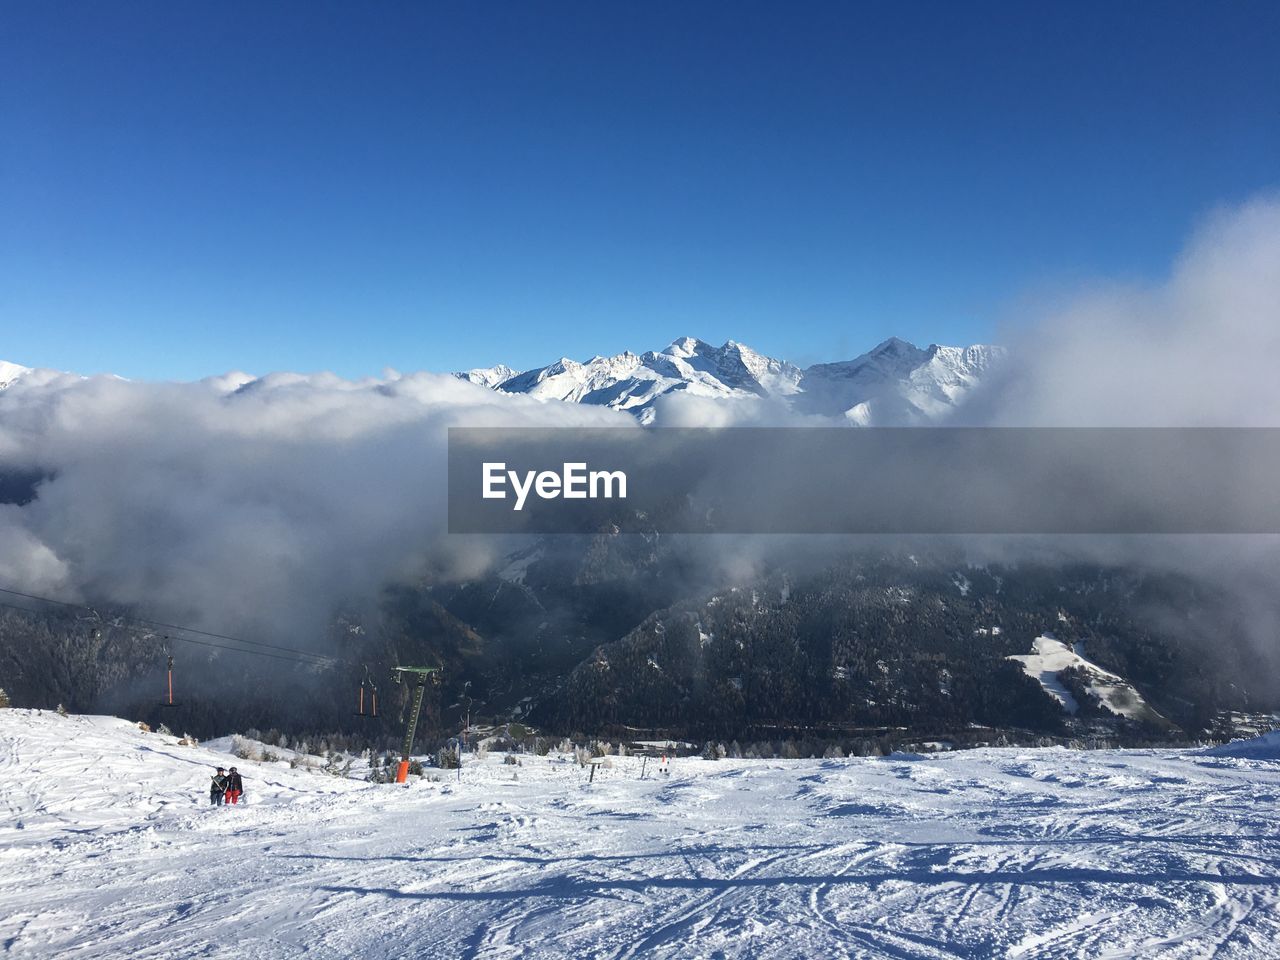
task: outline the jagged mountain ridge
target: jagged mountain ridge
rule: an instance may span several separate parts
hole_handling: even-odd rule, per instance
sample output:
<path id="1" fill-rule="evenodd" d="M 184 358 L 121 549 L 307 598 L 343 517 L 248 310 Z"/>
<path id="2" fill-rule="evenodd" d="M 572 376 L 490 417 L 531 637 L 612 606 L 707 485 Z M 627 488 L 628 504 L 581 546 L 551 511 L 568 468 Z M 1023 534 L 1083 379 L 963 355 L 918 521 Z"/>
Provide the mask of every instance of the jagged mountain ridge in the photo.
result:
<path id="1" fill-rule="evenodd" d="M 597 356 L 583 362 L 564 357 L 551 364 L 521 372 L 503 364 L 453 373 L 456 378 L 499 393 L 523 395 L 543 400 L 603 406 L 636 415 L 644 424 L 656 420 L 658 400 L 676 393 L 725 400 L 771 399 L 798 413 L 845 420 L 856 425 L 908 425 L 934 423 L 964 402 L 967 396 L 1006 355 L 1002 347 L 983 344 L 959 347 L 934 344 L 922 349 L 894 336 L 853 360 L 815 364 L 804 369 L 788 361 L 768 357 L 733 339 L 718 347 L 697 338 L 685 336 L 660 351 Z M 0 360 L 0 391 L 34 372 L 31 368 Z"/>
<path id="2" fill-rule="evenodd" d="M 694 395 L 728 399 L 777 398 L 800 413 L 839 417 L 859 425 L 889 425 L 933 422 L 961 403 L 988 371 L 1006 355 L 1002 347 L 987 345 L 957 347 L 934 344 L 922 349 L 898 338 L 890 338 L 856 359 L 801 368 L 789 362 L 768 357 L 733 339 L 718 347 L 693 337 L 684 337 L 660 351 L 597 356 L 581 363 L 565 357 L 551 364 L 509 376 L 505 366 L 472 370 L 455 376 L 503 392 L 544 399 L 605 406 L 635 414 L 645 423 L 654 420 L 656 402 L 663 396 L 681 391 Z"/>

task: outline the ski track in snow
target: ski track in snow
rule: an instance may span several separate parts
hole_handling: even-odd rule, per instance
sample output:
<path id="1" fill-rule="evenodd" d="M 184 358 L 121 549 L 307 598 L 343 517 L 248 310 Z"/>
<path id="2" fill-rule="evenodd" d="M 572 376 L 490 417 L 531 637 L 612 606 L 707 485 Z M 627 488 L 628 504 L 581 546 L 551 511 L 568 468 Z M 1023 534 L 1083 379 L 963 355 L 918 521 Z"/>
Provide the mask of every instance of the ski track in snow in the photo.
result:
<path id="1" fill-rule="evenodd" d="M 913 759 L 774 761 L 674 760 L 670 777 L 639 779 L 639 759 L 617 759 L 588 785 L 585 772 L 564 758 L 524 756 L 516 768 L 495 755 L 469 763 L 460 780 L 379 786 L 242 760 L 141 732 L 125 721 L 9 710 L 0 714 L 0 952 L 9 957 L 610 958 L 842 957 L 847 958 L 1272 957 L 1280 955 L 1280 761 L 1177 750 L 1107 751 L 992 749 Z M 206 783 L 213 764 L 232 762 L 246 775 L 247 806 L 209 808 Z"/>

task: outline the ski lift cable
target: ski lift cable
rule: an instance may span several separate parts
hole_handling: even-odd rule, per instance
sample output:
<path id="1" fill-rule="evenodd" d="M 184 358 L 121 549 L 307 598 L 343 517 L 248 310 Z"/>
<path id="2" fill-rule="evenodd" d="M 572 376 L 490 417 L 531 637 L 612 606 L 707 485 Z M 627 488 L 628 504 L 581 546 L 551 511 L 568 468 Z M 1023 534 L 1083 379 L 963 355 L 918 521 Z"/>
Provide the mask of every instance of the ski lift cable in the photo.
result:
<path id="1" fill-rule="evenodd" d="M 247 645 L 251 647 L 262 647 L 287 653 L 292 656 L 269 653 L 264 651 L 226 645 L 179 635 L 166 634 L 166 638 L 213 648 L 222 649 L 268 657 L 275 659 L 317 665 L 343 664 L 348 662 L 339 657 L 321 654 L 290 647 L 210 632 L 180 625 L 164 623 L 122 613 L 118 618 L 151 627 L 163 628 Z M 83 610 L 94 610 L 87 605 L 49 598 L 0 587 L 0 592 L 34 601 Z M 0 601 L 1 606 L 29 613 L 34 612 L 28 608 Z"/>
<path id="2" fill-rule="evenodd" d="M 316 660 L 265 652 L 249 648 L 239 647 L 186 637 L 170 635 L 166 635 L 154 639 L 171 640 L 239 653 L 269 658 L 312 666 L 319 666 L 344 663 L 336 658 Z M 0 606 L 29 614 L 36 612 L 29 608 L 0 600 Z"/>
<path id="3" fill-rule="evenodd" d="M 324 666 L 344 662 L 333 658 L 328 658 L 317 660 L 277 654 L 256 650 L 230 646 L 196 639 L 178 636 L 169 636 L 168 639 L 219 649 L 308 665 L 317 666 Z"/>
<path id="4" fill-rule="evenodd" d="M 321 660 L 333 661 L 339 658 L 291 647 L 227 635 L 182 625 L 163 622 L 128 614 L 118 614 L 117 618 L 153 627 L 192 633 L 202 636 L 272 649 Z M 33 600 L 89 611 L 101 620 L 101 616 L 96 609 L 88 605 L 25 593 L 8 588 L 0 587 L 0 592 Z"/>

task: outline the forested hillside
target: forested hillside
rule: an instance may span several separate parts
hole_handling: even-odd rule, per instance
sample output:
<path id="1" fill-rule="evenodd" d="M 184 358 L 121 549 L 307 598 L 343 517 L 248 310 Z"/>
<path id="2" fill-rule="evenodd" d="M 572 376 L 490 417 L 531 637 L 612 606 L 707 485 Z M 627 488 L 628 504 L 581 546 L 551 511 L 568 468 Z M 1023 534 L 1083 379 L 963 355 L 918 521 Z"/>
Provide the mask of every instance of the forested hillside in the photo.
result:
<path id="1" fill-rule="evenodd" d="M 209 735 L 250 727 L 388 738 L 398 733 L 410 691 L 389 681 L 391 666 L 443 665 L 443 682 L 428 697 L 424 729 L 434 737 L 455 732 L 468 705 L 477 718 L 524 721 L 555 733 L 614 734 L 648 730 L 688 738 L 832 735 L 884 727 L 943 737 L 981 728 L 1064 736 L 1086 724 L 1104 723 L 1131 737 L 1192 736 L 1211 727 L 1222 711 L 1266 711 L 1276 707 L 1276 665 L 1263 655 L 1226 599 L 1181 577 L 1131 574 L 1094 567 L 972 567 L 948 555 L 845 554 L 806 562 L 780 560 L 746 582 L 713 586 L 686 576 L 691 560 L 675 540 L 662 544 L 636 537 L 564 538 L 536 545 L 500 574 L 467 583 L 424 584 L 387 590 L 377 609 L 336 615 L 323 638 L 285 638 L 285 650 L 306 649 L 310 658 L 262 647 L 251 650 L 188 633 L 138 628 L 133 611 L 84 612 L 27 603 L 28 611 L 0 607 L 0 683 L 18 705 L 115 712 Z M 1080 696 L 1072 714 L 1012 657 L 1026 654 L 1043 634 L 1082 651 L 1097 669 L 1122 678 L 1149 703 L 1159 724 L 1118 717 L 1066 671 L 1060 679 Z M 365 678 L 380 691 L 380 717 L 355 717 L 359 687 Z M 175 707 L 164 706 L 169 655 L 175 657 Z"/>

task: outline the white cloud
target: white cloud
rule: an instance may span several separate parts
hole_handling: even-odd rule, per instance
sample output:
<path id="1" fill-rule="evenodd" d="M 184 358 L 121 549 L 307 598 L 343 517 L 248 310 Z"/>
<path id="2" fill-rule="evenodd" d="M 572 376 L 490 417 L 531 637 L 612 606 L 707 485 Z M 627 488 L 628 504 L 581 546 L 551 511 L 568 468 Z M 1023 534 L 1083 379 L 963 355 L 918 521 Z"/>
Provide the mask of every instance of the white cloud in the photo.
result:
<path id="1" fill-rule="evenodd" d="M 1090 291 L 1026 324 L 1011 336 L 1012 360 L 957 417 L 964 422 L 1003 425 L 1095 426 L 1280 426 L 1280 200 L 1268 197 L 1217 212 L 1196 231 L 1164 283 L 1146 288 L 1114 287 Z"/>

